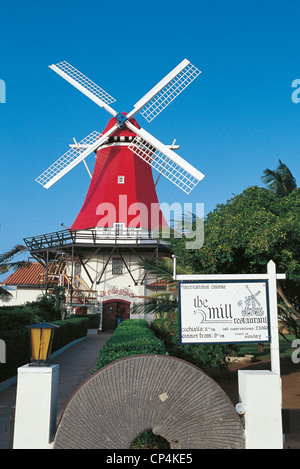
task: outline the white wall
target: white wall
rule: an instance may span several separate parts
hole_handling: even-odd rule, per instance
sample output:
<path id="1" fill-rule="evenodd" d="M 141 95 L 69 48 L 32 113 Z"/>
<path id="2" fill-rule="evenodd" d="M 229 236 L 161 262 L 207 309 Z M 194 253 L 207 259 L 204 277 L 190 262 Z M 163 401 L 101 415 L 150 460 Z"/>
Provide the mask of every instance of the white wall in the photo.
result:
<path id="1" fill-rule="evenodd" d="M 9 291 L 12 295 L 12 298 L 8 301 L 6 302 L 0 299 L 0 306 L 17 306 L 25 304 L 26 302 L 30 302 L 35 301 L 37 300 L 39 296 L 45 293 L 43 289 L 39 288 L 31 288 L 11 286 L 8 286 L 4 288 Z"/>
<path id="2" fill-rule="evenodd" d="M 89 277 L 83 267 L 81 267 L 81 277 L 85 284 L 97 291 L 97 300 L 101 303 L 104 301 L 116 299 L 129 302 L 133 305 L 142 302 L 144 296 L 154 292 L 146 289 L 146 284 L 151 282 L 155 279 L 148 274 L 142 285 L 141 282 L 145 274 L 144 270 L 140 266 L 141 258 L 132 252 L 122 253 L 122 257 L 131 273 L 131 276 L 123 262 L 123 271 L 122 275 L 114 275 L 112 272 L 112 257 L 119 258 L 118 252 L 114 253 L 106 268 L 99 284 L 96 283 L 99 279 L 102 271 L 110 255 L 110 252 L 101 251 L 89 260 L 86 267 L 93 282 L 92 287 Z M 134 318 L 144 318 L 149 321 L 153 321 L 153 316 L 141 314 L 139 315 L 134 315 Z M 153 257 L 153 250 L 142 254 L 141 257 Z M 71 263 L 68 267 L 68 275 L 71 276 Z M 138 283 L 136 286 L 134 280 Z"/>

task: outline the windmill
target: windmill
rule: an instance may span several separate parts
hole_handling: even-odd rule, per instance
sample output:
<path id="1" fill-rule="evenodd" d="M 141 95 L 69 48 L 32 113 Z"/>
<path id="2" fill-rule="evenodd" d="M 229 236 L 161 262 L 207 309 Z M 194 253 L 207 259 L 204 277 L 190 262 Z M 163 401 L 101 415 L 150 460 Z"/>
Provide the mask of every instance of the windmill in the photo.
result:
<path id="1" fill-rule="evenodd" d="M 258 291 L 254 295 L 248 286 L 247 284 L 246 287 L 248 290 L 250 294 L 249 296 L 245 297 L 245 307 L 244 309 L 243 306 L 242 301 L 239 301 L 238 305 L 243 308 L 242 310 L 242 315 L 245 316 L 260 316 L 264 314 L 261 304 L 256 297 L 262 292 Z"/>
<path id="2" fill-rule="evenodd" d="M 35 180 L 45 188 L 48 189 L 81 162 L 85 164 L 91 179 L 84 203 L 68 233 L 66 231 L 24 240 L 32 254 L 47 260 L 52 249 L 61 249 L 73 260 L 76 255 L 85 273 L 85 280 L 81 279 L 77 272 L 78 279 L 85 284 L 89 282 L 98 297 L 102 295 L 102 299 L 110 292 L 115 292 L 115 298 L 119 291 L 126 292 L 124 275 L 121 265 L 125 266 L 131 285 L 140 286 L 144 284 L 147 273 L 136 274 L 138 262 L 145 257 L 169 253 L 169 249 L 162 245 L 153 233 L 159 227 L 167 226 L 167 222 L 160 210 L 156 190 L 157 181 L 162 175 L 188 195 L 205 176 L 175 152 L 179 148 L 174 141 L 172 145 L 165 145 L 140 126 L 134 118 L 138 112 L 149 122 L 159 115 L 171 102 L 195 80 L 201 72 L 186 59 L 177 66 L 135 104 L 129 113 L 115 111 L 111 106 L 115 99 L 91 80 L 65 61 L 49 67 L 112 116 L 103 132 L 93 131 L 83 139 L 70 144 L 70 149 L 57 160 Z M 111 272 L 112 276 L 118 273 L 123 280 L 117 285 L 106 285 L 107 266 L 115 260 Z M 95 151 L 96 160 L 92 175 L 89 170 L 85 159 Z M 106 254 L 102 260 L 102 269 L 98 270 L 99 256 L 97 262 L 94 256 L 105 252 L 106 248 Z M 158 178 L 154 183 L 152 168 L 158 172 Z M 130 259 L 130 253 L 136 253 L 136 261 Z M 74 270 L 72 266 L 71 278 L 74 279 Z M 119 303 L 114 306 L 112 313 L 118 308 Z M 146 295 L 140 288 L 139 295 Z"/>
<path id="3" fill-rule="evenodd" d="M 113 117 L 102 134 L 96 131 L 92 132 L 78 143 L 72 144 L 70 149 L 39 176 L 36 181 L 46 188 L 50 187 L 93 152 L 97 151 L 97 159 L 95 169 L 97 173 L 91 184 L 88 195 L 89 201 L 85 203 L 85 207 L 72 229 L 79 229 L 91 228 L 97 225 L 95 211 L 100 202 L 110 203 L 112 193 L 119 192 L 116 183 L 123 184 L 125 180 L 132 187 L 136 187 L 136 199 L 132 196 L 128 202 L 129 206 L 135 202 L 139 204 L 145 202 L 146 207 L 157 202 L 155 186 L 152 180 L 152 174 L 147 165 L 156 170 L 179 188 L 188 194 L 204 176 L 204 175 L 173 151 L 177 148 L 174 144 L 170 146 L 165 145 L 139 126 L 133 117 L 139 112 L 149 123 L 159 115 L 201 72 L 186 59 L 185 59 L 161 81 L 137 102 L 128 114 L 115 111 L 110 104 L 116 101 L 101 88 L 67 62 L 61 62 L 49 67 L 98 105 L 106 110 Z M 123 146 L 123 151 L 115 155 L 109 155 L 101 150 L 117 144 Z M 130 159 L 128 150 L 139 158 Z M 114 197 L 112 201 L 114 207 L 118 205 Z M 119 183 L 114 179 L 120 175 Z M 147 191 L 146 199 L 141 195 Z M 121 172 L 126 171 L 127 178 Z M 126 164 L 132 164 L 129 169 Z M 101 168 L 104 168 L 100 176 Z"/>

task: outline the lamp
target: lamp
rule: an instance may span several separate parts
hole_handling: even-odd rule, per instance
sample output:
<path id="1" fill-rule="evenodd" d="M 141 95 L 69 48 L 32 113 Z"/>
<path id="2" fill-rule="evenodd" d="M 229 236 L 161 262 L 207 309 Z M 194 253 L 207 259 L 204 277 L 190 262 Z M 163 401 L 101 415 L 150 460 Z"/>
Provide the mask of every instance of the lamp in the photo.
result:
<path id="1" fill-rule="evenodd" d="M 28 326 L 29 332 L 30 343 L 31 361 L 30 366 L 47 366 L 50 358 L 53 340 L 54 334 L 55 329 L 59 327 L 59 326 L 44 322 L 35 324 Z"/>

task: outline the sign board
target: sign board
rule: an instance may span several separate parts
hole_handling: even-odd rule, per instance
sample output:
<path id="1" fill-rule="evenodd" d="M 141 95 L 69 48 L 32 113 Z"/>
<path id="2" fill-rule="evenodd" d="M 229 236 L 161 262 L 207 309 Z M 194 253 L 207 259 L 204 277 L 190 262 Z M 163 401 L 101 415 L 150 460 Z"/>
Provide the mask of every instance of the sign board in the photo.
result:
<path id="1" fill-rule="evenodd" d="M 234 280 L 198 281 L 179 281 L 179 312 L 180 344 L 196 344 L 260 342 L 270 342 L 268 280 L 249 280 L 243 281 Z"/>

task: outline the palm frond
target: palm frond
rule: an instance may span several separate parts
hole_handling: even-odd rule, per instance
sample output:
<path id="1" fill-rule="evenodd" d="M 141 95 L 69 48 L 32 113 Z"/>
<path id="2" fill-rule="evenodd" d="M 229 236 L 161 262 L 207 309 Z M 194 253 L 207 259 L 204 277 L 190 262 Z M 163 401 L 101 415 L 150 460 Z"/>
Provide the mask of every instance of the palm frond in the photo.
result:
<path id="1" fill-rule="evenodd" d="M 20 245 L 16 245 L 10 250 L 5 253 L 0 254 L 0 273 L 5 273 L 12 269 L 16 270 L 18 268 L 24 265 L 29 265 L 29 262 L 24 260 L 11 262 L 11 258 L 12 260 L 16 255 L 21 254 L 27 251 L 27 250 L 26 246 Z"/>
<path id="2" fill-rule="evenodd" d="M 158 278 L 166 281 L 169 283 L 174 283 L 173 276 L 173 263 L 172 259 L 168 258 L 162 258 L 160 259 L 146 259 L 142 261 L 139 265 L 146 271 L 153 275 L 158 277 Z M 181 268 L 177 266 L 177 274 L 183 274 L 187 273 L 186 269 Z"/>
<path id="3" fill-rule="evenodd" d="M 0 300 L 4 302 L 7 302 L 11 300 L 12 296 L 12 294 L 4 288 L 1 285 L 0 288 Z"/>
<path id="4" fill-rule="evenodd" d="M 148 296 L 139 296 L 143 301 L 137 304 L 131 308 L 131 313 L 136 314 L 140 313 L 164 315 L 164 314 L 172 312 L 178 308 L 178 296 L 177 283 L 173 278 L 173 261 L 169 258 L 163 258 L 159 259 L 146 259 L 139 264 L 143 269 L 160 280 L 165 280 L 168 290 L 169 291 L 155 293 Z M 186 273 L 186 269 L 177 268 L 177 273 Z"/>
<path id="5" fill-rule="evenodd" d="M 289 168 L 280 160 L 279 159 L 279 164 L 278 171 L 280 171 L 283 185 L 287 196 L 289 194 L 297 188 L 296 180 L 292 174 Z"/>
<path id="6" fill-rule="evenodd" d="M 168 258 L 164 258 L 162 259 L 156 260 L 146 259 L 141 262 L 140 265 L 143 269 L 147 271 L 153 275 L 157 276 L 161 279 L 172 281 L 173 269 L 173 267 L 172 260 Z"/>
<path id="7" fill-rule="evenodd" d="M 177 294 L 173 295 L 168 293 L 158 293 L 148 296 L 140 297 L 142 300 L 142 297 L 145 301 L 137 304 L 131 309 L 131 313 L 136 314 L 142 313 L 151 314 L 159 314 L 159 315 L 173 311 L 178 307 L 178 303 Z"/>
<path id="8" fill-rule="evenodd" d="M 16 270 L 21 267 L 25 266 L 29 266 L 30 262 L 28 261 L 24 261 L 18 261 L 14 262 L 4 263 L 0 264 L 0 273 L 5 273 L 12 269 L 15 270 Z"/>
<path id="9" fill-rule="evenodd" d="M 25 252 L 27 249 L 27 247 L 22 245 L 18 245 L 20 244 L 16 245 L 10 250 L 5 253 L 0 254 L 0 264 L 7 262 L 9 262 L 12 258 L 18 254 Z"/>
<path id="10" fill-rule="evenodd" d="M 279 159 L 279 164 L 276 170 L 265 169 L 262 177 L 261 178 L 262 182 L 279 197 L 283 197 L 289 194 L 297 188 L 296 181 L 288 167 Z"/>

